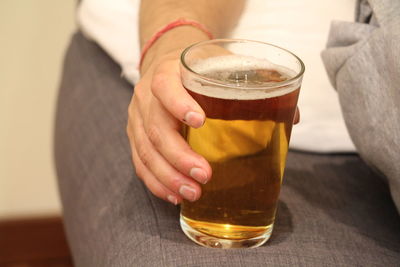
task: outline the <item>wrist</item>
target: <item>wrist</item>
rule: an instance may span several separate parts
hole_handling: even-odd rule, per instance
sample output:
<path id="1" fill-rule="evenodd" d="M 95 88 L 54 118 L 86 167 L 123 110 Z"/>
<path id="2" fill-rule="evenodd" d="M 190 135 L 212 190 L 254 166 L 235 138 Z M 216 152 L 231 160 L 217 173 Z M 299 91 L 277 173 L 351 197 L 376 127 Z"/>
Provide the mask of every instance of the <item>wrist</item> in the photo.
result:
<path id="1" fill-rule="evenodd" d="M 209 39 L 208 35 L 201 30 L 197 28 L 193 27 L 189 25 L 182 25 L 182 26 L 174 28 L 163 34 L 148 50 L 143 59 L 142 63 L 140 67 L 140 71 L 142 74 L 145 73 L 150 66 L 157 63 L 159 61 L 167 54 L 172 52 L 176 52 L 176 57 L 179 57 L 180 53 L 187 47 L 197 42 L 203 41 Z"/>

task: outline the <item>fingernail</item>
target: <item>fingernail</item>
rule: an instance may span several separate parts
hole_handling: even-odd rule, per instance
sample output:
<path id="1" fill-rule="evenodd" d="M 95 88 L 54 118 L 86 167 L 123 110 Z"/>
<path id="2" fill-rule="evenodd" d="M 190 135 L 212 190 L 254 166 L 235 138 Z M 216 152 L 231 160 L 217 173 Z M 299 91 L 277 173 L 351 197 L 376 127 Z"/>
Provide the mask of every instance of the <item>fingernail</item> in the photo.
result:
<path id="1" fill-rule="evenodd" d="M 182 185 L 179 190 L 179 193 L 185 198 L 190 201 L 195 201 L 196 199 L 196 193 L 194 189 L 186 185 Z"/>
<path id="2" fill-rule="evenodd" d="M 186 113 L 184 120 L 188 125 L 194 128 L 198 128 L 202 126 L 204 123 L 204 116 L 197 112 L 189 111 L 191 112 Z"/>
<path id="3" fill-rule="evenodd" d="M 200 182 L 204 184 L 206 184 L 208 182 L 208 178 L 206 172 L 204 170 L 195 167 L 190 170 L 190 176 Z"/>
<path id="4" fill-rule="evenodd" d="M 167 197 L 168 201 L 170 201 L 172 204 L 177 205 L 178 203 L 178 201 L 176 197 L 172 195 L 168 195 Z"/>

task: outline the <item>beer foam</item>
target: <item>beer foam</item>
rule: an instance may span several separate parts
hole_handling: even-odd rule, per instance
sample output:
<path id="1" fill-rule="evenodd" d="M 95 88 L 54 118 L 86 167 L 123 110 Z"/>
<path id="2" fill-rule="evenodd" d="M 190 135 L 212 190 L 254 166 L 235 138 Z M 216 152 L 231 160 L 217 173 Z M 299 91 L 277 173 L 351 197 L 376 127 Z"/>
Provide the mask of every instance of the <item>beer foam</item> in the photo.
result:
<path id="1" fill-rule="evenodd" d="M 226 80 L 230 78 L 229 74 L 259 70 L 276 70 L 287 80 L 295 77 L 296 72 L 283 66 L 275 64 L 265 59 L 261 59 L 247 56 L 227 55 L 200 60 L 190 67 L 193 71 L 208 79 L 203 79 L 187 75 L 183 75 L 183 83 L 186 88 L 196 93 L 216 98 L 227 99 L 249 100 L 262 99 L 276 97 L 287 94 L 299 88 L 301 82 L 296 82 L 291 84 L 274 87 L 277 82 L 260 82 L 249 80 L 245 82 L 234 82 L 234 80 Z M 219 74 L 217 77 L 215 73 Z"/>

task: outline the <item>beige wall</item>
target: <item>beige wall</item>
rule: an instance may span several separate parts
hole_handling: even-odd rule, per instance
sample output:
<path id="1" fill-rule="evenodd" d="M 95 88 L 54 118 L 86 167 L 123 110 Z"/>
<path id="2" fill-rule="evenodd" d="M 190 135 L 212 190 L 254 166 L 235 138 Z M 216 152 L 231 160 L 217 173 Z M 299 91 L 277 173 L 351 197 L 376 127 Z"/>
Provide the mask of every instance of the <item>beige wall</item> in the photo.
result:
<path id="1" fill-rule="evenodd" d="M 60 207 L 56 185 L 52 154 L 52 136 L 56 94 L 59 80 L 63 55 L 71 34 L 74 30 L 74 16 L 75 0 L 0 0 L 0 7 L 0 218 L 8 217 L 38 215 L 60 213 Z"/>

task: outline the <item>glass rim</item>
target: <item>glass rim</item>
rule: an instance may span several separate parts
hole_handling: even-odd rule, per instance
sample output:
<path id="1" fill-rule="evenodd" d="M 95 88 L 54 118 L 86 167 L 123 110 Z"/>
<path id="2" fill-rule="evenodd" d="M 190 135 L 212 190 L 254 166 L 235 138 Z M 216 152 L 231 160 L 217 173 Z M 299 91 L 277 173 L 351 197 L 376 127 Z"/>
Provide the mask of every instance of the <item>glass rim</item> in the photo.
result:
<path id="1" fill-rule="evenodd" d="M 303 62 L 299 57 L 289 50 L 273 44 L 266 42 L 244 39 L 240 39 L 222 38 L 220 39 L 214 39 L 202 41 L 193 44 L 184 49 L 180 57 L 180 61 L 183 67 L 191 73 L 199 78 L 217 86 L 235 89 L 259 89 L 275 88 L 284 87 L 292 84 L 299 80 L 303 75 L 305 70 L 305 66 Z M 218 79 L 214 79 L 206 77 L 198 73 L 192 69 L 187 65 L 185 61 L 185 57 L 191 49 L 200 46 L 214 43 L 253 43 L 265 45 L 277 48 L 289 54 L 295 58 L 299 62 L 300 66 L 300 71 L 293 77 L 287 80 L 280 82 L 274 82 L 266 83 L 261 85 L 243 86 L 237 86 L 229 84 L 224 83 Z"/>

